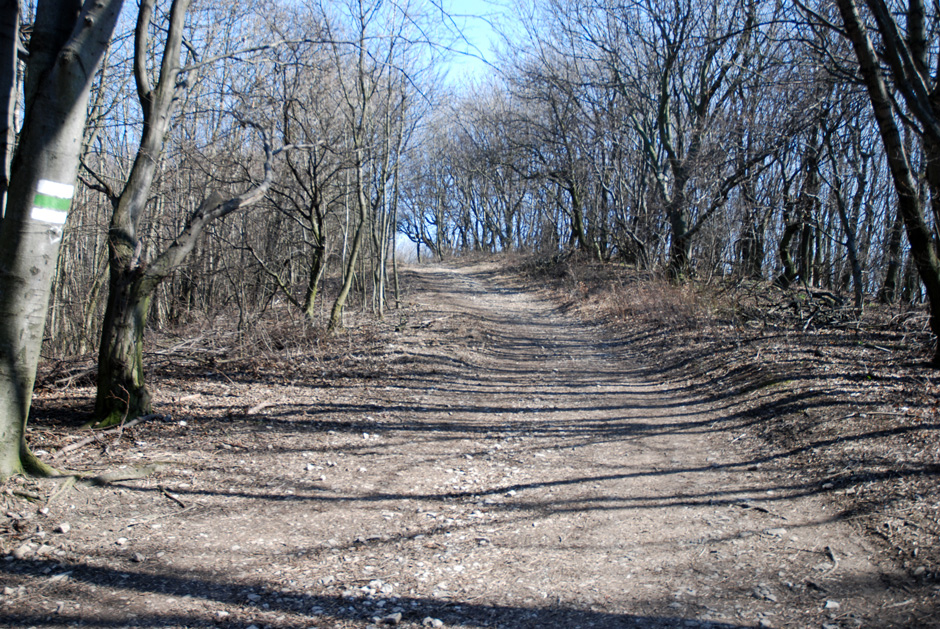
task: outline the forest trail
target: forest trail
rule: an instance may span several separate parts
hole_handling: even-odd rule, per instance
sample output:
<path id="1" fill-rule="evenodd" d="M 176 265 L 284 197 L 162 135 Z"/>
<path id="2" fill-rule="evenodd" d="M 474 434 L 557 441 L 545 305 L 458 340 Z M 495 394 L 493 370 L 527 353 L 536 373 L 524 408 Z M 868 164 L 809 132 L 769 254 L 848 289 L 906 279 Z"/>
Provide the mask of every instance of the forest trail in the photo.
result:
<path id="1" fill-rule="evenodd" d="M 176 460 L 179 467 L 158 477 L 101 488 L 79 488 L 35 518 L 45 523 L 50 550 L 0 564 L 10 585 L 0 608 L 0 624 L 43 627 L 75 626 L 365 627 L 375 625 L 466 627 L 850 627 L 931 626 L 929 612 L 913 604 L 877 551 L 821 497 L 774 465 L 774 456 L 749 451 L 722 408 L 636 364 L 627 351 L 499 272 L 495 263 L 458 266 L 424 266 L 407 272 L 408 301 L 379 356 L 357 355 L 369 377 L 320 389 L 290 377 L 246 380 L 187 392 L 203 397 L 206 409 L 255 407 L 246 417 L 225 413 L 196 427 L 198 415 L 171 435 L 138 435 L 126 458 Z M 179 400 L 188 393 L 169 387 L 157 395 Z M 67 534 L 51 532 L 65 518 L 71 523 Z M 385 366 L 377 374 L 367 370 L 370 362 Z"/>

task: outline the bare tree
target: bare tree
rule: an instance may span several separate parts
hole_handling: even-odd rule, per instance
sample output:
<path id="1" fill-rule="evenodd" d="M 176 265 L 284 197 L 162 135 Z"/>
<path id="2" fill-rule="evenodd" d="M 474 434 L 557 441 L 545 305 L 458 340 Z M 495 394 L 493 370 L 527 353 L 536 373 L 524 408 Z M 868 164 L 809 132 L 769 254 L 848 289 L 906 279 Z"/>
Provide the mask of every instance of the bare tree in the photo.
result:
<path id="1" fill-rule="evenodd" d="M 856 0 L 836 0 L 847 38 L 851 42 L 858 64 L 858 69 L 868 93 L 898 197 L 898 209 L 906 228 L 912 255 L 929 299 L 931 330 L 940 338 L 940 260 L 937 255 L 934 237 L 924 217 L 924 210 L 912 170 L 910 154 L 906 148 L 895 112 L 895 103 L 903 102 L 909 115 L 902 119 L 915 125 L 922 139 L 927 160 L 926 174 L 935 214 L 940 206 L 940 106 L 935 97 L 940 83 L 929 56 L 929 36 L 937 32 L 937 15 L 929 17 L 921 0 L 911 0 L 906 7 L 892 12 L 883 0 L 864 0 L 875 25 L 871 29 L 864 21 Z M 873 33 L 879 37 L 883 59 L 896 91 L 892 93 L 882 74 L 881 61 L 872 38 Z M 931 363 L 940 368 L 940 341 Z M 900 13 L 907 20 L 904 29 L 894 16 Z"/>
<path id="2" fill-rule="evenodd" d="M 261 200 L 273 181 L 272 158 L 276 153 L 263 129 L 256 129 L 262 136 L 264 159 L 261 174 L 257 172 L 241 193 L 227 194 L 217 189 L 206 195 L 165 249 L 146 258 L 140 229 L 177 105 L 184 95 L 189 83 L 180 76 L 186 72 L 193 74 L 201 64 L 193 58 L 190 68 L 184 68 L 181 62 L 186 16 L 192 0 L 173 0 L 155 82 L 148 63 L 152 44 L 152 24 L 156 0 L 142 0 L 135 30 L 134 76 L 143 119 L 140 144 L 132 167 L 120 193 L 115 192 L 102 178 L 98 180 L 101 188 L 112 200 L 114 208 L 109 229 L 109 257 L 110 283 L 99 351 L 95 416 L 97 425 L 110 425 L 151 412 L 151 399 L 145 382 L 143 364 L 143 339 L 154 292 L 161 282 L 176 270 L 198 243 L 205 227 L 213 221 Z M 255 128 L 249 119 L 239 119 L 239 125 Z"/>

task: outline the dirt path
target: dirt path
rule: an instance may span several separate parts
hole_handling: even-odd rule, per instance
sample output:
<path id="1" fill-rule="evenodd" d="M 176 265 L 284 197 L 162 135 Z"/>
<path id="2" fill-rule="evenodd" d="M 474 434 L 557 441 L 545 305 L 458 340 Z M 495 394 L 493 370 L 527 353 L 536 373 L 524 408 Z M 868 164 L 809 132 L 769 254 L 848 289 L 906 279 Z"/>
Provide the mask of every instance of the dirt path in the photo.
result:
<path id="1" fill-rule="evenodd" d="M 43 530 L 22 542 L 27 550 L 0 562 L 0 578 L 8 582 L 0 604 L 0 625 L 46 627 L 83 626 L 364 627 L 376 623 L 401 626 L 536 627 L 841 627 L 940 626 L 909 600 L 893 575 L 850 525 L 833 519 L 833 508 L 774 466 L 774 457 L 746 451 L 721 413 L 644 370 L 596 333 L 500 277 L 495 267 L 482 264 L 465 268 L 423 267 L 409 277 L 411 304 L 381 358 L 362 352 L 361 362 L 382 361 L 384 375 L 323 389 L 287 375 L 159 391 L 177 405 L 173 422 L 136 435 L 122 452 L 123 461 L 174 461 L 161 476 L 104 488 L 79 488 L 38 514 L 15 513 L 18 530 Z M 184 400 L 194 406 L 192 421 L 177 421 Z M 316 368 L 296 357 L 298 371 Z"/>

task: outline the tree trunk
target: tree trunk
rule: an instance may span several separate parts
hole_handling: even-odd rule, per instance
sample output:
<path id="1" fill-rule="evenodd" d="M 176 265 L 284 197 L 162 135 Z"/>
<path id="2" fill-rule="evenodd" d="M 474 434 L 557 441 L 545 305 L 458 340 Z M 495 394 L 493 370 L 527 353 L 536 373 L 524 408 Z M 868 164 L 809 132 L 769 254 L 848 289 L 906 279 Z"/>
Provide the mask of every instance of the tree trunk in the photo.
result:
<path id="1" fill-rule="evenodd" d="M 671 230 L 670 258 L 667 270 L 670 279 L 679 280 L 690 272 L 691 256 L 691 238 L 688 232 L 688 226 L 685 213 L 685 198 L 684 193 L 685 179 L 680 183 L 677 176 L 673 199 L 669 202 L 667 212 L 669 219 Z"/>
<path id="2" fill-rule="evenodd" d="M 901 274 L 901 250 L 903 231 L 903 222 L 899 212 L 895 211 L 894 219 L 891 223 L 889 231 L 885 255 L 887 262 L 884 281 L 878 296 L 879 301 L 886 304 L 893 304 L 898 297 L 898 292 Z"/>
<path id="3" fill-rule="evenodd" d="M 265 174 L 263 180 L 240 195 L 226 199 L 214 191 L 203 201 L 173 242 L 148 265 L 142 265 L 132 259 L 126 266 L 111 265 L 110 290 L 101 339 L 95 416 L 97 426 L 112 425 L 150 412 L 150 398 L 144 382 L 143 361 L 143 337 L 154 291 L 165 279 L 177 270 L 199 242 L 206 226 L 213 221 L 251 205 L 262 199 L 273 181 L 272 159 L 274 154 L 265 138 Z"/>
<path id="4" fill-rule="evenodd" d="M 19 27 L 20 13 L 19 0 L 0 0 L 0 217 L 3 216 L 9 184 L 10 167 L 15 144 L 15 114 L 18 90 L 17 65 L 17 51 L 19 39 Z"/>
<path id="5" fill-rule="evenodd" d="M 364 239 L 367 214 L 367 201 L 365 197 L 363 166 L 360 162 L 357 166 L 357 187 L 358 221 L 345 270 L 344 281 L 340 291 L 332 306 L 330 318 L 326 329 L 330 333 L 335 332 L 341 325 L 342 313 L 355 276 L 355 272 L 358 255 Z"/>
<path id="6" fill-rule="evenodd" d="M 95 417 L 97 426 L 110 426 L 151 413 L 151 398 L 145 383 L 143 367 L 143 338 L 154 290 L 158 284 L 147 281 L 139 271 L 112 270 L 109 298 L 105 315 L 99 352 Z"/>
<path id="7" fill-rule="evenodd" d="M 762 265 L 765 253 L 764 244 L 764 220 L 767 213 L 760 210 L 753 181 L 746 181 L 742 186 L 742 198 L 746 206 L 742 230 L 738 243 L 739 274 L 743 277 L 758 280 L 762 278 Z"/>
<path id="8" fill-rule="evenodd" d="M 789 288 L 798 276 L 796 265 L 793 260 L 790 249 L 793 239 L 800 230 L 801 226 L 801 222 L 798 221 L 786 224 L 786 225 L 778 246 L 778 251 L 783 268 L 781 274 L 776 278 L 775 283 L 779 286 L 785 289 Z"/>
<path id="9" fill-rule="evenodd" d="M 26 105 L 23 127 L 12 165 L 6 210 L 0 225 L 0 478 L 21 472 L 48 473 L 50 469 L 29 453 L 24 436 L 55 267 L 78 168 L 89 94 L 94 74 L 106 48 L 122 5 L 122 0 L 89 0 L 79 14 L 77 2 L 39 0 L 33 36 L 35 55 L 31 55 L 26 80 Z"/>
<path id="10" fill-rule="evenodd" d="M 315 305 L 320 282 L 325 268 L 326 251 L 322 241 L 314 245 L 310 267 L 307 288 L 303 305 L 304 312 L 308 318 L 313 319 L 315 316 Z"/>
<path id="11" fill-rule="evenodd" d="M 847 211 L 845 200 L 842 195 L 842 181 L 837 169 L 835 188 L 833 192 L 835 197 L 836 207 L 846 240 L 845 244 L 846 252 L 850 265 L 850 269 L 853 286 L 855 311 L 857 315 L 861 315 L 864 305 L 864 293 L 862 269 L 858 256 L 856 231 L 854 222 Z M 855 201 L 861 203 L 860 194 Z"/>

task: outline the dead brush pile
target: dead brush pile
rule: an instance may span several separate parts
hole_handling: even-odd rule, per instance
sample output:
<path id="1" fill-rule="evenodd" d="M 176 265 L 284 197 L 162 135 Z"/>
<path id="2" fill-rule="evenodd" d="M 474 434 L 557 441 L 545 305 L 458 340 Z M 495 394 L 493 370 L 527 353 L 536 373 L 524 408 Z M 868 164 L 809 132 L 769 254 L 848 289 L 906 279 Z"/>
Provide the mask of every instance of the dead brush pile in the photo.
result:
<path id="1" fill-rule="evenodd" d="M 839 506 L 840 514 L 879 539 L 890 556 L 917 578 L 940 581 L 940 373 L 924 365 L 933 350 L 925 313 L 919 309 L 868 304 L 860 317 L 845 296 L 806 288 L 783 290 L 767 282 L 731 280 L 674 284 L 661 277 L 618 266 L 567 260 L 556 266 L 530 262 L 523 268 L 544 284 L 547 278 L 554 298 L 579 315 L 613 331 L 625 352 L 650 367 L 650 377 L 673 382 L 691 395 L 709 398 L 719 413 L 716 428 L 733 432 L 735 444 L 754 452 L 754 464 L 777 471 L 782 487 L 827 495 Z"/>

